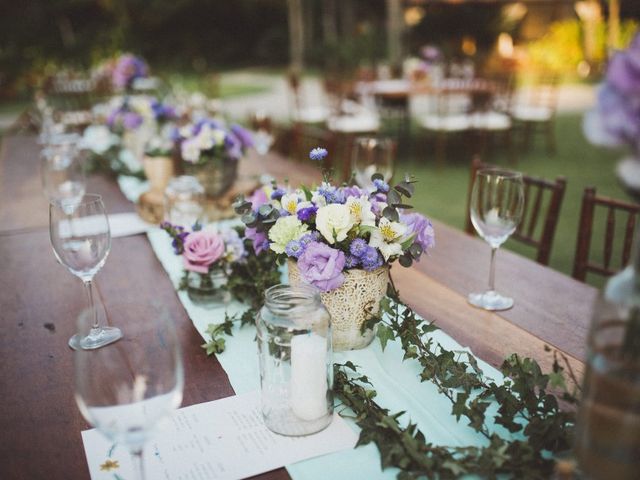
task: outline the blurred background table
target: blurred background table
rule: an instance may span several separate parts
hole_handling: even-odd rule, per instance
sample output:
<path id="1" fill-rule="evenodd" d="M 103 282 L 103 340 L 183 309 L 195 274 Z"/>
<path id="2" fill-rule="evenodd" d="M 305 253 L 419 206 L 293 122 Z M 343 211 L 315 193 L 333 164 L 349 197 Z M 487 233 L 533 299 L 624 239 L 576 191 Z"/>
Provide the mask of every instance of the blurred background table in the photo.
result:
<path id="1" fill-rule="evenodd" d="M 2 439 L 0 443 L 0 479 L 73 479 L 89 478 L 80 432 L 88 427 L 77 408 L 74 399 L 72 353 L 66 342 L 74 332 L 75 318 L 85 304 L 80 282 L 56 263 L 49 243 L 47 203 L 40 187 L 38 149 L 34 136 L 4 137 L 0 162 L 0 314 L 2 322 L 0 341 L 2 408 Z M 394 279 L 405 301 L 481 358 L 496 366 L 512 351 L 536 358 L 544 369 L 550 368 L 554 356 L 543 347 L 549 345 L 563 352 L 578 375 L 582 374 L 587 330 L 596 289 L 513 253 L 500 251 L 497 262 L 498 287 L 516 300 L 515 308 L 507 312 L 493 313 L 475 309 L 466 304 L 466 293 L 485 286 L 489 265 L 489 248 L 486 243 L 435 221 L 437 245 L 432 254 L 410 269 L 393 267 Z M 186 314 L 167 275 L 155 256 L 146 238 L 141 235 L 114 239 L 108 260 L 96 279 L 106 305 L 113 299 L 132 301 L 154 297 L 161 298 L 175 320 L 184 354 L 186 379 L 183 406 L 234 395 L 228 379 L 215 357 L 207 357 L 200 347 L 202 341 Z M 318 181 L 320 174 L 311 165 L 293 164 L 274 154 L 263 157 L 251 156 L 242 162 L 241 175 L 269 174 L 278 179 L 289 178 L 293 183 Z M 89 179 L 87 191 L 102 194 L 109 213 L 133 211 L 135 206 L 126 200 L 112 179 L 96 176 Z M 287 478 L 286 470 L 278 469 L 260 478 Z"/>

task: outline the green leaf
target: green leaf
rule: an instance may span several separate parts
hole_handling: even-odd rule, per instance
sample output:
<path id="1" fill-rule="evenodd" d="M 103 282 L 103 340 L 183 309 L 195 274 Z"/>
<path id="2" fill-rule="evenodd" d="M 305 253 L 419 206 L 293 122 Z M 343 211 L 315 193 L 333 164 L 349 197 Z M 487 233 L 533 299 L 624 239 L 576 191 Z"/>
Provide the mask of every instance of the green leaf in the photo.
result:
<path id="1" fill-rule="evenodd" d="M 382 213 L 384 217 L 393 222 L 398 222 L 399 220 L 399 216 L 398 211 L 394 208 L 390 206 L 386 206 L 388 207 L 385 207 Z"/>
<path id="2" fill-rule="evenodd" d="M 384 350 L 388 341 L 394 339 L 395 337 L 394 333 L 392 329 L 383 324 L 379 324 L 377 331 L 377 336 L 380 341 L 381 347 L 384 352 Z"/>

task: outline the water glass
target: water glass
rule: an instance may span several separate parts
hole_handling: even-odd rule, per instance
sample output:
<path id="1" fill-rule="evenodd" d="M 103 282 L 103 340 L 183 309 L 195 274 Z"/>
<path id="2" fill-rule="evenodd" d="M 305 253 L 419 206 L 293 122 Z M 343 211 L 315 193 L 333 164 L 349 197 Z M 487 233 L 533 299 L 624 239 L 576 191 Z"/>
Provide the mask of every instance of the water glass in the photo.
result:
<path id="1" fill-rule="evenodd" d="M 521 173 L 497 169 L 481 169 L 477 173 L 473 186 L 470 207 L 470 215 L 472 223 L 478 233 L 491 247 L 491 259 L 489 281 L 489 289 L 481 293 L 471 293 L 468 298 L 469 303 L 474 306 L 488 310 L 505 310 L 511 308 L 514 303 L 513 299 L 499 294 L 495 289 L 495 255 L 500 245 L 505 242 L 516 229 L 522 217 L 524 202 L 523 182 Z"/>
<path id="2" fill-rule="evenodd" d="M 50 144 L 41 151 L 41 177 L 44 193 L 50 201 L 57 201 L 71 203 L 78 202 L 85 193 L 85 177 L 82 160 L 77 145 L 78 135 L 59 135 L 52 138 Z"/>
<path id="3" fill-rule="evenodd" d="M 373 174 L 378 173 L 382 175 L 387 183 L 393 177 L 393 166 L 396 148 L 395 142 L 387 138 L 360 137 L 355 139 L 352 154 L 352 169 L 354 173 L 356 183 L 363 188 L 370 188 L 373 186 L 371 178 Z"/>

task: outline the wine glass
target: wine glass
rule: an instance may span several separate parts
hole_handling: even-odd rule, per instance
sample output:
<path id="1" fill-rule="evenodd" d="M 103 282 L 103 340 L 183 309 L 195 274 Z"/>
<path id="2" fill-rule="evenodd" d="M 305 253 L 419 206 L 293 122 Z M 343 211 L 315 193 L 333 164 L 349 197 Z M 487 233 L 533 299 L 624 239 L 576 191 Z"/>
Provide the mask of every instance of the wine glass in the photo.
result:
<path id="1" fill-rule="evenodd" d="M 77 145 L 77 135 L 58 135 L 55 140 L 41 151 L 41 174 L 43 189 L 49 201 L 56 201 L 76 203 L 81 199 L 85 192 L 85 178 L 82 164 Z"/>
<path id="2" fill-rule="evenodd" d="M 371 178 L 374 173 L 381 173 L 387 183 L 393 175 L 393 164 L 395 153 L 395 142 L 387 138 L 359 137 L 354 140 L 352 156 L 352 168 L 355 175 L 355 180 L 358 185 L 363 188 L 369 188 L 373 186 Z"/>
<path id="3" fill-rule="evenodd" d="M 110 250 L 111 240 L 109 224 L 104 205 L 99 195 L 87 194 L 82 197 L 80 201 L 75 202 L 55 200 L 49 203 L 50 240 L 57 260 L 71 272 L 83 281 L 89 305 L 94 313 L 93 326 L 87 335 L 75 334 L 69 341 L 69 346 L 73 349 L 94 349 L 116 341 L 122 337 L 121 330 L 115 327 L 101 326 L 99 320 L 99 308 L 95 305 L 92 284 L 93 278 L 104 264 Z"/>
<path id="4" fill-rule="evenodd" d="M 131 454 L 134 467 L 140 480 L 145 479 L 143 451 L 145 444 L 154 434 L 158 426 L 178 408 L 182 400 L 184 377 L 180 347 L 171 316 L 167 311 L 156 302 L 141 302 L 130 304 L 123 302 L 116 302 L 109 305 L 107 310 L 110 321 L 127 329 L 126 340 L 92 350 L 79 350 L 74 354 L 75 374 L 75 398 L 80 411 L 85 419 L 109 440 L 127 447 Z M 93 328 L 94 310 L 90 308 L 81 313 L 78 319 L 78 332 L 89 333 Z"/>
<path id="5" fill-rule="evenodd" d="M 477 172 L 472 191 L 470 207 L 470 215 L 472 223 L 478 233 L 491 247 L 491 259 L 489 281 L 489 290 L 482 293 L 471 293 L 468 297 L 468 302 L 474 306 L 488 310 L 505 310 L 511 308 L 514 303 L 513 299 L 499 294 L 495 289 L 495 255 L 498 248 L 516 229 L 522 217 L 524 200 L 522 173 L 496 169 L 482 169 Z"/>

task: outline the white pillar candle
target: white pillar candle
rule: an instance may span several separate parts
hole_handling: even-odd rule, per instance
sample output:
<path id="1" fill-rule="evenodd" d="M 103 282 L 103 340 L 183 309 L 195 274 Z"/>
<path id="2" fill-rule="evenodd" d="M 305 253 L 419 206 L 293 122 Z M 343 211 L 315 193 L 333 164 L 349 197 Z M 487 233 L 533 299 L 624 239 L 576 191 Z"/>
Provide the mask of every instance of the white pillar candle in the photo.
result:
<path id="1" fill-rule="evenodd" d="M 291 345 L 291 363 L 290 402 L 292 410 L 298 418 L 309 421 L 317 419 L 327 414 L 327 368 L 326 364 L 327 346 L 327 339 L 314 333 L 302 335 L 297 335 L 292 338 Z"/>

